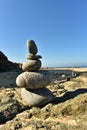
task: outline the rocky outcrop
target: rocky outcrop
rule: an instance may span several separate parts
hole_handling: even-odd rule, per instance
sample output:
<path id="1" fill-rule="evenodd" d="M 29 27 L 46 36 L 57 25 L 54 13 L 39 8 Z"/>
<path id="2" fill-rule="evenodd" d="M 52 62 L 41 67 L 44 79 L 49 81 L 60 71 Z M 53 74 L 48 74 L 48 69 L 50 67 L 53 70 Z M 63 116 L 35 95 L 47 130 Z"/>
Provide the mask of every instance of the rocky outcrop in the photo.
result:
<path id="1" fill-rule="evenodd" d="M 4 53 L 0 51 L 0 72 L 1 72 L 5 71 L 3 72 L 7 71 L 16 70 L 21 69 L 20 65 L 21 66 L 19 63 L 14 63 L 8 60 L 7 55 L 6 57 Z"/>

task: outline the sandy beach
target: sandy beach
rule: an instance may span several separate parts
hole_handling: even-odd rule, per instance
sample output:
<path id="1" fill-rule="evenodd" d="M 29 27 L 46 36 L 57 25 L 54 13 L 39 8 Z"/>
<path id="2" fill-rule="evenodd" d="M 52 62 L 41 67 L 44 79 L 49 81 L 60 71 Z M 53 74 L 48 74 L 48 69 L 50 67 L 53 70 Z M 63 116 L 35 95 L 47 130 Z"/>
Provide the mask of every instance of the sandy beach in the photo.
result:
<path id="1" fill-rule="evenodd" d="M 24 102 L 20 95 L 20 88 L 17 88 L 15 81 L 17 75 L 22 72 L 6 72 L 0 73 L 0 101 L 1 99 L 0 106 L 0 130 L 26 130 L 73 130 L 73 129 L 78 130 L 86 130 L 87 128 L 87 80 L 87 68 L 73 68 L 73 70 L 70 68 L 56 68 L 54 69 L 49 69 L 51 76 L 52 81 L 51 82 L 47 87 L 51 91 L 52 91 L 55 96 L 55 100 L 40 108 L 41 107 L 31 107 L 27 106 L 26 102 Z M 68 76 L 72 74 L 72 71 L 79 72 L 79 75 L 70 79 L 68 82 L 66 78 L 62 80 L 59 80 L 59 76 L 63 74 L 68 75 Z"/>

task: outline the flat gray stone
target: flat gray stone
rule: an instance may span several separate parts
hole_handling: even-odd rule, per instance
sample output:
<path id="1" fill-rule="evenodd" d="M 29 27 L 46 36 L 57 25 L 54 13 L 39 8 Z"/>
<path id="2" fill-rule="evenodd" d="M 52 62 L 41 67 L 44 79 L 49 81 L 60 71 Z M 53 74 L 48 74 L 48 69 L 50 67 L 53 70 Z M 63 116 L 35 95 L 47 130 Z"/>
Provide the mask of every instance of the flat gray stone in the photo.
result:
<path id="1" fill-rule="evenodd" d="M 51 82 L 50 73 L 48 71 L 44 70 L 39 70 L 36 72 L 24 72 L 17 77 L 16 79 L 16 83 L 18 87 L 23 87 L 29 89 L 39 89 L 45 87 Z"/>
<path id="2" fill-rule="evenodd" d="M 39 55 L 37 55 L 29 54 L 27 57 L 27 59 L 33 60 L 37 60 L 43 57 Z"/>
<path id="3" fill-rule="evenodd" d="M 31 91 L 24 88 L 22 88 L 21 91 L 21 95 L 24 100 L 28 105 L 33 106 L 41 106 L 45 105 L 53 100 L 55 97 L 51 91 L 49 89 L 45 88 L 40 89 L 36 90 L 33 90 Z"/>
<path id="4" fill-rule="evenodd" d="M 22 68 L 24 71 L 35 71 L 41 68 L 41 61 L 39 60 L 27 60 L 27 61 L 23 63 Z"/>

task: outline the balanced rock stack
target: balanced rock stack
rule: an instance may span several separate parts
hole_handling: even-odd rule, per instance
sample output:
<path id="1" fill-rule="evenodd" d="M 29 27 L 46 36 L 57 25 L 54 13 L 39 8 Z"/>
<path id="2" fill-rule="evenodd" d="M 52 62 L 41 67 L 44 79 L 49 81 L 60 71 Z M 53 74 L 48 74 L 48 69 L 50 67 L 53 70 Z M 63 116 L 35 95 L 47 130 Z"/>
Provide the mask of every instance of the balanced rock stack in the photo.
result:
<path id="1" fill-rule="evenodd" d="M 50 90 L 45 87 L 50 83 L 51 79 L 50 81 L 50 75 L 48 71 L 44 70 L 39 70 L 41 67 L 41 61 L 38 59 L 43 58 L 39 55 L 36 55 L 38 51 L 38 49 L 34 41 L 32 40 L 29 41 L 27 41 L 27 47 L 30 54 L 27 57 L 27 61 L 24 62 L 22 66 L 22 69 L 26 72 L 24 72 L 17 77 L 16 82 L 17 86 L 20 87 L 21 87 L 21 95 L 22 97 L 29 106 L 42 106 L 50 102 L 54 99 L 54 96 Z"/>

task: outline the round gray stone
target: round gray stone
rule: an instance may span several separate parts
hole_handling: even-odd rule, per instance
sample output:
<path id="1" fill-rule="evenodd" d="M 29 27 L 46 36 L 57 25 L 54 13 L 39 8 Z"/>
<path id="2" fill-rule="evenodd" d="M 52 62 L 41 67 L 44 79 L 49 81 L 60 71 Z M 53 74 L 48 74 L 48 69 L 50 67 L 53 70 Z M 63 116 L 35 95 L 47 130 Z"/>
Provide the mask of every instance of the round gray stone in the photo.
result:
<path id="1" fill-rule="evenodd" d="M 45 87 L 51 82 L 50 73 L 48 71 L 44 70 L 39 70 L 36 72 L 24 72 L 17 77 L 16 79 L 16 83 L 18 87 L 23 87 L 29 89 L 39 89 Z"/>
<path id="2" fill-rule="evenodd" d="M 33 60 L 37 60 L 43 57 L 39 55 L 37 55 L 29 54 L 27 57 L 27 59 Z"/>
<path id="3" fill-rule="evenodd" d="M 35 55 L 38 51 L 38 49 L 34 41 L 32 40 L 28 40 L 27 42 L 27 46 L 28 50 L 30 53 Z"/>
<path id="4" fill-rule="evenodd" d="M 22 88 L 21 93 L 21 95 L 24 100 L 28 105 L 33 106 L 41 106 L 45 105 L 53 100 L 55 97 L 51 91 L 49 89 L 45 88 L 40 89 L 36 90 L 32 90 L 31 92 L 31 90 L 27 90 L 24 88 Z"/>
<path id="5" fill-rule="evenodd" d="M 23 63 L 22 68 L 24 71 L 35 71 L 41 68 L 41 61 L 39 60 L 27 60 L 27 61 Z"/>

